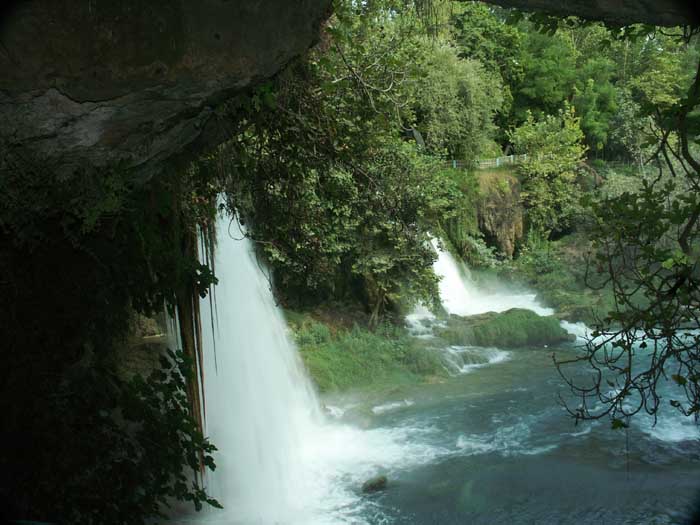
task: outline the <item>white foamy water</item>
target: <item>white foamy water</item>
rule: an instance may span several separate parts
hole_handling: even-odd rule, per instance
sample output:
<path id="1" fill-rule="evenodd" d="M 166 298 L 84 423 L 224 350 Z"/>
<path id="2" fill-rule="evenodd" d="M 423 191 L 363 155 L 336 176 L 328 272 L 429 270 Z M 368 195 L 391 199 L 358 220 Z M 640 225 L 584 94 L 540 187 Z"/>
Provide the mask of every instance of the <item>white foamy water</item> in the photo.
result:
<path id="1" fill-rule="evenodd" d="M 223 217 L 219 222 L 216 255 L 216 270 L 219 282 L 215 289 L 217 319 L 213 330 L 209 321 L 211 313 L 208 299 L 201 301 L 203 343 L 205 359 L 206 434 L 218 448 L 215 457 L 217 468 L 207 479 L 208 490 L 226 509 L 222 511 L 213 510 L 192 520 L 233 524 L 302 524 L 363 523 L 359 516 L 365 503 L 357 490 L 366 479 L 386 469 L 399 470 L 430 461 L 444 452 L 417 439 L 422 429 L 406 428 L 363 430 L 325 420 L 317 398 L 287 331 L 285 322 L 273 299 L 268 281 L 255 257 L 253 247 L 249 239 L 235 240 L 229 235 L 229 220 Z M 230 229 L 236 239 L 244 238 L 243 233 L 235 223 Z"/>
<path id="2" fill-rule="evenodd" d="M 559 444 L 553 443 L 539 446 L 535 446 L 530 443 L 531 431 L 530 424 L 523 419 L 511 425 L 501 426 L 493 433 L 479 434 L 463 434 L 457 437 L 456 448 L 464 455 L 471 455 L 495 453 L 505 456 L 528 455 L 538 455 L 548 452 L 557 448 Z"/>
<path id="3" fill-rule="evenodd" d="M 687 441 L 695 441 L 700 440 L 700 429 L 693 419 L 685 416 L 678 412 L 672 412 L 668 410 L 658 420 L 654 427 L 652 417 L 640 417 L 638 423 L 640 430 L 655 439 L 664 442 L 677 443 Z"/>
<path id="4" fill-rule="evenodd" d="M 429 338 L 433 337 L 432 326 L 438 323 L 435 315 L 422 304 L 418 304 L 411 313 L 405 317 L 406 324 L 409 332 L 412 336 L 420 338 Z"/>
<path id="5" fill-rule="evenodd" d="M 403 401 L 392 402 L 379 405 L 372 407 L 372 412 L 377 415 L 396 410 L 397 409 L 413 406 L 415 404 L 412 400 L 408 399 L 404 399 Z"/>
<path id="6" fill-rule="evenodd" d="M 561 320 L 560 325 L 570 334 L 575 335 L 578 342 L 584 342 L 588 340 L 592 331 L 585 323 L 581 322 L 572 323 L 572 322 Z"/>
<path id="7" fill-rule="evenodd" d="M 555 311 L 540 304 L 533 293 L 511 293 L 505 290 L 499 291 L 490 291 L 482 290 L 475 286 L 470 277 L 468 268 L 464 264 L 457 261 L 448 251 L 440 249 L 438 242 L 435 238 L 432 242 L 438 257 L 433 267 L 435 272 L 441 279 L 439 285 L 441 302 L 448 313 L 464 316 L 468 316 L 488 312 L 502 312 L 512 308 L 528 309 L 542 316 L 552 315 Z"/>
<path id="8" fill-rule="evenodd" d="M 443 362 L 446 363 L 448 370 L 453 373 L 464 374 L 491 364 L 501 363 L 509 359 L 511 354 L 507 351 L 495 348 L 464 346 L 453 346 L 442 348 L 443 358 Z"/>

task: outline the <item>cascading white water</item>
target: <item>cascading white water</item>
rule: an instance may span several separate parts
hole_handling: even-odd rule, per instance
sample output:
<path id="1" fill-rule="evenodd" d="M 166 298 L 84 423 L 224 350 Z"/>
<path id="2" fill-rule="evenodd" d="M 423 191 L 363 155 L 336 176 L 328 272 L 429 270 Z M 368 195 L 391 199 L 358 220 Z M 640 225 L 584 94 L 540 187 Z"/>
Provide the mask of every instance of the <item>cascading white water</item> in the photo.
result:
<path id="1" fill-rule="evenodd" d="M 503 288 L 484 290 L 475 285 L 465 264 L 457 261 L 448 251 L 441 249 L 437 238 L 430 241 L 438 257 L 433 266 L 435 274 L 440 278 L 439 289 L 441 303 L 447 313 L 463 316 L 467 316 L 490 312 L 502 312 L 512 308 L 528 309 L 542 316 L 552 315 L 554 311 L 541 305 L 533 293 L 514 293 Z M 495 348 L 486 348 L 459 346 L 449 346 L 438 349 L 446 369 L 453 374 L 463 374 L 488 365 L 498 363 L 509 359 L 509 352 Z M 415 338 L 433 338 L 433 327 L 445 324 L 423 305 L 419 305 L 405 319 L 410 332 Z"/>
<path id="2" fill-rule="evenodd" d="M 500 406 L 502 393 L 512 386 L 512 377 L 506 375 L 496 397 L 480 397 L 480 381 L 466 381 L 457 384 L 468 391 L 467 399 L 450 391 L 439 411 L 430 412 L 434 400 L 428 396 L 429 404 L 419 396 L 395 396 L 361 412 L 368 428 L 361 430 L 338 422 L 328 423 L 319 413 L 319 405 L 287 333 L 283 318 L 275 306 L 268 283 L 247 240 L 235 240 L 229 235 L 228 220 L 221 220 L 218 229 L 217 274 L 221 283 L 216 287 L 217 325 L 213 331 L 207 321 L 211 313 L 207 299 L 202 303 L 207 414 L 207 434 L 218 447 L 216 472 L 208 478 L 208 489 L 226 508 L 224 512 L 214 511 L 207 516 L 184 516 L 179 522 L 277 525 L 355 525 L 399 522 L 432 523 L 434 516 L 413 514 L 425 501 L 427 509 L 457 508 L 453 485 L 467 487 L 459 493 L 469 495 L 471 483 L 452 478 L 456 460 L 484 456 L 483 467 L 488 469 L 494 453 L 518 468 L 517 457 L 545 453 L 557 447 L 560 434 L 585 439 L 587 433 L 594 435 L 595 429 L 569 434 L 541 430 L 540 420 L 550 412 L 521 412 L 510 402 L 525 397 L 528 411 L 534 402 L 551 396 L 517 396 Z M 508 353 L 493 349 L 452 348 L 463 372 L 505 360 Z M 647 426 L 642 430 L 664 441 L 674 440 L 681 444 L 696 436 L 687 425 Z M 364 498 L 358 487 L 379 471 L 388 473 L 391 492 L 387 498 Z M 496 427 L 464 429 L 464 410 L 473 412 L 471 420 L 492 420 Z M 498 309 L 482 298 L 495 295 L 474 290 L 462 298 L 485 303 L 484 310 Z M 345 411 L 357 410 L 353 400 L 328 411 L 339 420 Z M 381 502 L 392 501 L 396 502 L 385 514 Z M 231 228 L 234 237 L 244 237 L 235 223 Z M 372 418 L 383 419 L 386 426 L 375 426 Z M 479 471 L 479 462 L 470 467 L 461 470 Z M 472 285 L 467 277 L 464 290 L 470 291 Z M 425 469 L 414 468 L 429 463 L 435 466 Z M 503 501 L 499 492 L 494 509 Z M 513 390 L 527 392 L 531 385 Z M 546 383 L 534 381 L 533 389 Z M 214 362 L 214 344 L 216 340 L 216 368 Z M 396 506 L 406 504 L 405 513 Z M 537 376 L 537 364 L 531 371 Z M 416 314 L 431 315 L 426 310 Z"/>
<path id="3" fill-rule="evenodd" d="M 275 304 L 267 277 L 256 258 L 252 244 L 244 235 L 236 221 L 222 216 L 217 223 L 216 272 L 219 282 L 214 288 L 216 307 L 213 330 L 208 320 L 213 316 L 208 298 L 200 302 L 205 366 L 206 435 L 219 448 L 214 457 L 217 467 L 207 478 L 207 491 L 225 507 L 224 511 L 210 511 L 204 521 L 211 523 L 270 525 L 275 524 L 293 525 L 364 523 L 363 510 L 367 502 L 358 491 L 363 481 L 385 469 L 397 469 L 429 461 L 443 451 L 412 441 L 414 429 L 363 429 L 325 420 L 315 393 L 289 336 L 284 318 Z"/>
<path id="4" fill-rule="evenodd" d="M 539 315 L 551 315 L 555 312 L 537 302 L 535 294 L 529 293 L 512 293 L 505 290 L 487 291 L 477 288 L 470 279 L 469 271 L 463 263 L 458 263 L 449 252 L 440 248 L 437 240 L 433 239 L 432 243 L 438 255 L 433 267 L 436 274 L 441 278 L 439 286 L 441 302 L 448 313 L 465 316 L 474 315 L 487 312 L 501 312 L 513 308 L 520 308 L 532 310 Z"/>
<path id="5" fill-rule="evenodd" d="M 212 314 L 208 300 L 201 301 L 204 352 L 206 356 L 205 387 L 207 414 L 206 428 L 209 438 L 220 448 L 215 457 L 217 468 L 210 481 L 210 493 L 233 511 L 238 523 L 274 523 L 288 517 L 299 502 L 299 491 L 304 489 L 304 441 L 319 422 L 319 406 L 312 388 L 289 338 L 284 320 L 273 299 L 267 279 L 259 267 L 250 241 L 245 238 L 237 223 L 222 219 L 218 225 L 218 242 L 216 250 L 216 270 L 219 282 L 214 291 L 218 308 L 213 332 L 208 320 Z"/>

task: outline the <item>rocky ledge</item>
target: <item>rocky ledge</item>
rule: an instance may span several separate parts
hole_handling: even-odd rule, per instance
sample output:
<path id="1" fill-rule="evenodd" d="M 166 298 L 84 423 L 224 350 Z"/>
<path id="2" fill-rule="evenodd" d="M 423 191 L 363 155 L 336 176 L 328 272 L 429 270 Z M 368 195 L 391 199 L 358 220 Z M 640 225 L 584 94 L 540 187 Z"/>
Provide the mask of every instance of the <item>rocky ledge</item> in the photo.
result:
<path id="1" fill-rule="evenodd" d="M 165 162 L 222 142 L 226 131 L 214 116 L 217 104 L 258 80 L 271 77 L 294 57 L 304 52 L 318 37 L 320 24 L 329 16 L 331 0 L 279 0 L 237 1 L 207 0 L 188 2 L 125 0 L 92 0 L 78 3 L 68 0 L 30 0 L 5 7 L 0 18 L 0 146 L 8 151 L 21 150 L 20 157 L 35 160 L 61 171 L 80 167 L 118 165 L 147 177 L 162 168 Z"/>

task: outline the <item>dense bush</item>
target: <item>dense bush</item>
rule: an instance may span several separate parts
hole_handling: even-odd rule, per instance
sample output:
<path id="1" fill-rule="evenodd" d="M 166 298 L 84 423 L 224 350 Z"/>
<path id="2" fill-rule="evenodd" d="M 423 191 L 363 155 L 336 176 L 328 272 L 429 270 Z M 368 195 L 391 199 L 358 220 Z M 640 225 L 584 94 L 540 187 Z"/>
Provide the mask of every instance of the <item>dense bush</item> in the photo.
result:
<path id="1" fill-rule="evenodd" d="M 0 499 L 9 517 L 68 523 L 141 523 L 157 514 L 169 499 L 207 501 L 198 484 L 188 482 L 185 473 L 207 456 L 211 448 L 198 431 L 186 408 L 183 377 L 188 381 L 193 377 L 177 358 L 146 381 L 126 381 L 117 376 L 115 362 L 128 331 L 133 310 L 149 315 L 195 291 L 203 294 L 213 278 L 211 271 L 183 247 L 184 240 L 212 211 L 209 193 L 184 173 L 158 177 L 143 185 L 136 185 L 128 171 L 115 167 L 100 170 L 84 166 L 69 174 L 58 172 L 38 160 L 29 161 L 18 145 L 5 145 L 0 164 L 0 192 L 5 197 L 0 214 L 0 309 L 3 313 L 0 334 L 4 350 L 0 381 L 0 419 L 4 450 L 0 458 Z"/>
<path id="2" fill-rule="evenodd" d="M 291 325 L 303 360 L 313 380 L 321 392 L 325 392 L 385 383 L 415 382 L 426 376 L 444 375 L 445 371 L 438 356 L 429 350 L 419 345 L 417 341 L 409 336 L 403 328 L 381 323 L 374 332 L 355 324 L 352 328 L 336 327 L 332 330 L 325 324 L 305 315 L 291 316 Z"/>

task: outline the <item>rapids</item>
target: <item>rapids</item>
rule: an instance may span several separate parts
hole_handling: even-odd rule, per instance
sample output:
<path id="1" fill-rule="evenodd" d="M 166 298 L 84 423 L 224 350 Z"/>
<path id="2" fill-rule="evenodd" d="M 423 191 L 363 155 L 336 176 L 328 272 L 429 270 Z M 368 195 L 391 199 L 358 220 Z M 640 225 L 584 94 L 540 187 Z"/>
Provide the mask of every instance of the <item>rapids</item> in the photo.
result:
<path id="1" fill-rule="evenodd" d="M 689 519 L 700 485 L 700 434 L 694 424 L 670 412 L 654 426 L 650 419 L 638 418 L 625 433 L 611 431 L 607 422 L 574 425 L 557 403 L 556 395 L 565 386 L 551 365 L 551 352 L 575 352 L 575 342 L 555 349 L 529 348 L 506 351 L 498 348 L 452 347 L 437 349 L 452 358 L 449 381 L 343 394 L 318 399 L 300 362 L 281 313 L 275 304 L 266 275 L 236 222 L 222 217 L 219 222 L 215 324 L 203 323 L 206 359 L 207 434 L 219 449 L 215 456 L 218 468 L 207 480 L 209 490 L 227 509 L 182 517 L 181 523 L 312 525 L 321 524 L 410 525 L 572 523 L 683 523 Z M 539 305 L 532 294 L 480 290 L 469 278 L 468 271 L 446 252 L 440 251 L 434 270 L 441 276 L 441 298 L 447 312 L 466 314 L 521 306 L 546 316 L 552 311 Z M 431 339 L 432 325 L 439 322 L 428 310 L 419 308 L 406 319 L 415 337 Z M 389 477 L 387 490 L 370 496 L 361 494 L 361 483 L 380 473 Z M 563 325 L 580 340 L 587 334 L 585 325 Z M 203 320 L 211 314 L 208 300 L 201 303 Z"/>

